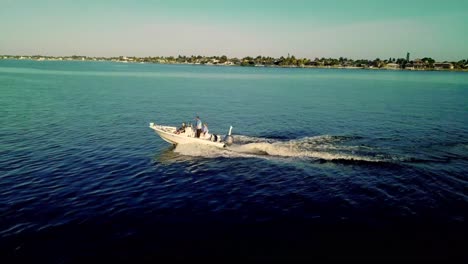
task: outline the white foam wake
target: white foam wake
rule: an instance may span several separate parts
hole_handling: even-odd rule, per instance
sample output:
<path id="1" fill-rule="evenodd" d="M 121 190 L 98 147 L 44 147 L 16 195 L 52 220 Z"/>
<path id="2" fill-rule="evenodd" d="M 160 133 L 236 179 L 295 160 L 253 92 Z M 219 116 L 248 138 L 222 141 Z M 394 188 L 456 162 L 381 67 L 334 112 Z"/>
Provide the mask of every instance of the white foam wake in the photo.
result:
<path id="1" fill-rule="evenodd" d="M 174 151 L 179 154 L 188 156 L 210 158 L 216 158 L 220 157 L 231 158 L 267 158 L 278 157 L 308 159 L 335 160 L 365 161 L 372 162 L 392 161 L 387 158 L 380 157 L 377 155 L 368 155 L 355 153 L 366 147 L 369 151 L 369 147 L 342 145 L 341 142 L 349 140 L 351 138 L 325 135 L 284 141 L 272 139 L 235 135 L 235 144 L 225 149 L 195 144 L 190 144 L 178 145 Z"/>

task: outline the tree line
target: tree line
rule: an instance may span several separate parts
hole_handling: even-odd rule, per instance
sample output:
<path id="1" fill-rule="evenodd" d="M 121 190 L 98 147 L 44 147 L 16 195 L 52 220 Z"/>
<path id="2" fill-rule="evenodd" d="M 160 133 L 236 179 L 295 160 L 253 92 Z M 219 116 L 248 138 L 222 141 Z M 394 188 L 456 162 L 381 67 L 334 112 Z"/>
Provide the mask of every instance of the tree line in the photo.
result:
<path id="1" fill-rule="evenodd" d="M 429 69 L 434 68 L 435 60 L 429 57 L 409 61 L 405 58 L 393 58 L 391 57 L 386 59 L 376 58 L 372 60 L 366 59 L 352 59 L 344 57 L 334 58 L 317 57 L 313 59 L 305 58 L 297 58 L 293 55 L 291 56 L 275 58 L 270 56 L 260 56 L 254 57 L 248 56 L 241 58 L 234 57 L 230 58 L 224 55 L 220 56 L 206 56 L 196 55 L 188 56 L 180 55 L 176 57 L 172 56 L 138 57 L 128 57 L 124 56 L 112 57 L 95 57 L 81 56 L 77 55 L 61 57 L 34 55 L 32 56 L 22 56 L 0 55 L 0 59 L 40 59 L 57 60 L 55 59 L 66 60 L 88 60 L 111 61 L 129 62 L 152 63 L 181 64 L 198 64 L 221 65 L 255 66 L 288 67 L 342 67 L 381 68 L 389 66 L 402 69 L 411 68 Z M 457 61 L 445 61 L 442 63 L 450 63 L 454 69 L 468 69 L 468 59 L 464 59 Z"/>

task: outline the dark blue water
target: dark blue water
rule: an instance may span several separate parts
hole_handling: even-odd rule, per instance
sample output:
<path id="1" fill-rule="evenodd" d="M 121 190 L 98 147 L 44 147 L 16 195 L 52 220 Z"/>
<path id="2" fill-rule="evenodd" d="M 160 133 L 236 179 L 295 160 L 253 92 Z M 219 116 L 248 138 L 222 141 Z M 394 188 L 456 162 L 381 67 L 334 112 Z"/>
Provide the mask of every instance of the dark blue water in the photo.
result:
<path id="1" fill-rule="evenodd" d="M 41 258 L 49 263 L 83 261 L 99 257 L 139 262 L 165 258 L 245 257 L 259 259 L 347 258 L 434 259 L 467 258 L 468 172 L 468 74 L 456 72 L 425 72 L 255 68 L 77 62 L 0 61 L 0 256 L 22 260 Z M 231 124 L 236 144 L 225 150 L 190 145 L 173 148 L 148 129 L 149 122 L 178 126 L 182 122 L 192 122 L 195 114 L 208 124 L 212 132 L 224 135 Z"/>

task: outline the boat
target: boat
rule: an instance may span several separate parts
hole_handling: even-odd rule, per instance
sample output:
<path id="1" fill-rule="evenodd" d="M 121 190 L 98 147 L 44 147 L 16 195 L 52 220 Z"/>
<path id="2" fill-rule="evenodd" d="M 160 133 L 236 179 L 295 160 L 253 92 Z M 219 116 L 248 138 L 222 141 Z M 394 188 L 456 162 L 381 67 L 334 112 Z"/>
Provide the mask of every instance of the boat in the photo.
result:
<path id="1" fill-rule="evenodd" d="M 225 148 L 233 143 L 233 138 L 231 135 L 232 130 L 232 126 L 230 126 L 228 134 L 224 137 L 220 135 L 211 134 L 207 134 L 198 138 L 196 136 L 196 129 L 190 126 L 185 128 L 185 130 L 180 133 L 176 127 L 170 126 L 159 125 L 152 122 L 148 125 L 152 129 L 165 141 L 169 143 L 174 145 L 183 144 L 198 144 L 217 147 L 220 148 Z"/>

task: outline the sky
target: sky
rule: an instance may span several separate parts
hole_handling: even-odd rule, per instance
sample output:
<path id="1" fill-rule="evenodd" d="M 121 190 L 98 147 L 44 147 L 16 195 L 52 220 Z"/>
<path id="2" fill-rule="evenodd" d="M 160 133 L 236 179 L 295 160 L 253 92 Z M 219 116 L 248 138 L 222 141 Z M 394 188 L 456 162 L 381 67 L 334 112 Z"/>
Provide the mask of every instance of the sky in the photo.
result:
<path id="1" fill-rule="evenodd" d="M 354 59 L 403 58 L 409 51 L 412 58 L 432 57 L 438 61 L 468 59 L 468 0 L 280 0 L 79 0 L 0 0 L 0 54 L 17 55 L 42 55 L 61 56 L 74 55 L 97 56 L 161 56 L 194 55 L 240 57 L 257 55 L 277 57 L 291 55 L 308 58 L 323 57 L 345 57 Z"/>

